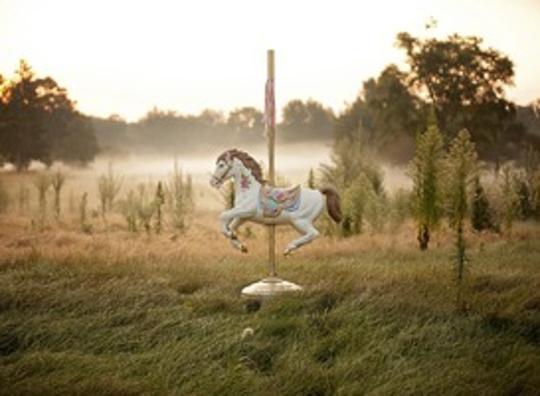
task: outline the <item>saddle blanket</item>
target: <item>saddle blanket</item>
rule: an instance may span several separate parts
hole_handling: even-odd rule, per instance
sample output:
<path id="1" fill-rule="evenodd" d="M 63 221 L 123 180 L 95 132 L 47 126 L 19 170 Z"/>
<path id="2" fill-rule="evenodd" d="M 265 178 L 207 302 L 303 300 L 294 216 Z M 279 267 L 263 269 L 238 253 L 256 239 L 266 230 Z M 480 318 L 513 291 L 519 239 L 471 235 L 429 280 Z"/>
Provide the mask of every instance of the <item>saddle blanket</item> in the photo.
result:
<path id="1" fill-rule="evenodd" d="M 300 205 L 301 187 L 300 185 L 285 189 L 281 188 L 276 188 L 264 185 L 261 189 L 259 202 L 264 217 L 276 217 L 280 215 L 283 210 L 288 211 L 294 211 L 298 209 Z"/>

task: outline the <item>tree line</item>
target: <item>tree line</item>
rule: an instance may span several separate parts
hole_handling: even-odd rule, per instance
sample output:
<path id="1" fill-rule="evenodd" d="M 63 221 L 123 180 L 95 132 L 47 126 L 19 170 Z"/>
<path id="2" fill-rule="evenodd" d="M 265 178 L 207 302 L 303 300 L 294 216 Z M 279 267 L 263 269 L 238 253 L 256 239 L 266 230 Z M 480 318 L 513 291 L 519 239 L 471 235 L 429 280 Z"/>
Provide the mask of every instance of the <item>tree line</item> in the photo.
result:
<path id="1" fill-rule="evenodd" d="M 265 144 L 263 112 L 256 108 L 247 106 L 232 110 L 228 114 L 208 108 L 197 115 L 183 115 L 171 110 L 167 111 L 156 108 L 151 109 L 145 116 L 136 122 L 131 123 L 127 122 L 117 115 L 113 115 L 108 118 L 93 118 L 93 123 L 101 148 L 112 153 L 132 152 L 141 153 L 160 153 L 177 154 L 199 152 L 205 153 L 210 148 Z M 331 109 L 312 99 L 303 101 L 296 99 L 287 103 L 282 110 L 282 120 L 278 125 L 278 140 L 282 143 L 290 143 L 316 141 L 330 143 L 333 138 L 333 131 L 335 116 Z"/>
<path id="2" fill-rule="evenodd" d="M 364 82 L 357 98 L 338 114 L 315 100 L 292 100 L 283 106 L 277 136 L 281 142 L 334 142 L 334 154 L 338 156 L 356 155 L 367 148 L 381 158 L 399 164 L 405 164 L 412 159 L 417 135 L 423 131 L 429 109 L 433 108 L 437 125 L 443 133 L 445 146 L 462 129 L 468 129 L 481 160 L 492 162 L 497 170 L 502 161 L 516 158 L 524 146 L 540 147 L 540 99 L 528 106 L 519 106 L 506 98 L 505 89 L 513 83 L 514 65 L 508 57 L 491 48 L 484 49 L 481 38 L 452 35 L 444 39 L 421 39 L 406 33 L 398 33 L 396 45 L 404 52 L 408 67 L 403 69 L 389 64 L 379 75 Z M 264 143 L 264 115 L 256 107 L 241 107 L 226 114 L 209 108 L 197 115 L 185 115 L 170 111 L 153 108 L 137 122 L 127 122 L 116 114 L 106 118 L 84 116 L 77 111 L 66 90 L 49 77 L 39 79 L 26 62 L 22 60 L 12 80 L 5 80 L 0 76 L 1 97 L 0 104 L 0 160 L 13 163 L 19 169 L 26 168 L 31 160 L 38 160 L 48 164 L 55 160 L 85 164 L 93 159 L 99 150 L 106 153 L 120 153 L 124 152 L 174 154 L 201 152 L 214 148 Z"/>

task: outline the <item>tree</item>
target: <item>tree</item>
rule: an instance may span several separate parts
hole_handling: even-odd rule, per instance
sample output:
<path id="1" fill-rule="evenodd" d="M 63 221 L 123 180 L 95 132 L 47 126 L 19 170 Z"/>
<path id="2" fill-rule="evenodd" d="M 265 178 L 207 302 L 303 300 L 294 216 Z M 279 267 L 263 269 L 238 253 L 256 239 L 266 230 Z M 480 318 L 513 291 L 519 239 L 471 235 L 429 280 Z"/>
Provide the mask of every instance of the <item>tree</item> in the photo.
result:
<path id="1" fill-rule="evenodd" d="M 42 91 L 42 80 L 36 79 L 34 73 L 26 61 L 21 60 L 14 79 L 4 84 L 2 91 L 0 111 L 0 146 L 1 154 L 8 162 L 13 163 L 18 170 L 26 168 L 32 160 L 38 160 L 47 164 L 51 163 L 49 142 L 47 142 L 44 118 L 44 105 Z"/>
<path id="2" fill-rule="evenodd" d="M 370 79 L 363 84 L 363 94 L 365 107 L 366 127 L 363 131 L 368 131 L 368 139 L 367 143 L 375 147 L 384 158 L 399 162 L 409 161 L 412 156 L 414 148 L 414 134 L 420 127 L 420 122 L 423 118 L 421 109 L 423 104 L 420 100 L 410 93 L 406 83 L 406 74 L 401 72 L 394 64 L 386 67 L 377 79 Z"/>
<path id="3" fill-rule="evenodd" d="M 20 170 L 26 168 L 31 160 L 37 160 L 49 165 L 53 160 L 76 161 L 85 163 L 95 158 L 98 148 L 92 125 L 83 116 L 76 112 L 74 102 L 70 100 L 66 90 L 59 86 L 51 77 L 37 78 L 27 61 L 21 60 L 13 80 L 3 84 L 0 101 L 0 154 L 8 161 L 12 163 Z"/>
<path id="4" fill-rule="evenodd" d="M 464 237 L 464 221 L 466 217 L 468 209 L 468 191 L 471 184 L 477 176 L 477 155 L 474 143 L 471 140 L 470 134 L 466 130 L 462 130 L 451 143 L 447 154 L 445 158 L 445 182 L 447 203 L 450 225 L 455 230 L 456 236 L 456 278 L 458 286 L 457 299 L 457 305 L 460 310 L 462 306 L 462 286 L 464 275 L 464 269 L 466 258 L 466 249 Z"/>
<path id="5" fill-rule="evenodd" d="M 511 136 L 521 140 L 524 130 L 519 123 L 515 122 L 515 105 L 505 98 L 505 88 L 513 83 L 514 70 L 512 60 L 493 49 L 482 49 L 482 39 L 475 37 L 463 37 L 456 34 L 450 36 L 445 40 L 415 38 L 407 33 L 399 33 L 397 37 L 397 46 L 405 50 L 410 68 L 409 83 L 418 95 L 428 98 L 434 107 L 440 128 L 451 136 L 455 136 L 463 127 L 471 132 L 473 140 L 478 144 L 481 157 L 495 161 L 497 168 L 501 157 L 506 154 L 505 145 Z"/>
<path id="6" fill-rule="evenodd" d="M 364 82 L 362 90 L 354 102 L 347 107 L 336 119 L 334 125 L 334 133 L 336 140 L 349 139 L 358 139 L 378 155 L 393 162 L 403 163 L 411 160 L 414 149 L 414 136 L 424 118 L 423 112 L 424 103 L 410 92 L 406 82 L 406 74 L 402 72 L 394 65 L 389 65 L 376 79 L 372 78 Z"/>
<path id="7" fill-rule="evenodd" d="M 417 225 L 417 239 L 421 250 L 426 250 L 429 244 L 431 229 L 438 225 L 441 215 L 441 176 L 443 161 L 443 155 L 444 151 L 443 138 L 436 124 L 434 112 L 431 112 L 429 118 L 426 132 L 418 135 L 416 149 L 414 157 L 411 162 L 409 171 L 413 180 L 413 212 Z"/>

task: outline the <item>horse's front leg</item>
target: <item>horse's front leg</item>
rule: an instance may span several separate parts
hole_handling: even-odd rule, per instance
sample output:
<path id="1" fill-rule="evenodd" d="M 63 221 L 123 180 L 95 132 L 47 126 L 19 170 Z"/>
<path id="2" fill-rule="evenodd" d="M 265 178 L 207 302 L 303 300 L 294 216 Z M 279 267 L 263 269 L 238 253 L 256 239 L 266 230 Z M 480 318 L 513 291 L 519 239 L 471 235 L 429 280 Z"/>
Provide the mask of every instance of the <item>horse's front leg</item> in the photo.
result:
<path id="1" fill-rule="evenodd" d="M 230 222 L 229 227 L 230 231 L 232 232 L 231 243 L 233 247 L 239 250 L 243 253 L 247 253 L 248 251 L 247 247 L 238 239 L 236 231 L 247 219 L 238 217 L 236 217 Z"/>
<path id="2" fill-rule="evenodd" d="M 235 230 L 246 220 L 254 215 L 253 211 L 245 209 L 237 208 L 233 208 L 222 213 L 220 217 L 220 224 L 221 232 L 230 240 L 234 247 L 238 248 L 243 251 L 248 251 L 245 247 L 238 239 L 235 234 Z"/>

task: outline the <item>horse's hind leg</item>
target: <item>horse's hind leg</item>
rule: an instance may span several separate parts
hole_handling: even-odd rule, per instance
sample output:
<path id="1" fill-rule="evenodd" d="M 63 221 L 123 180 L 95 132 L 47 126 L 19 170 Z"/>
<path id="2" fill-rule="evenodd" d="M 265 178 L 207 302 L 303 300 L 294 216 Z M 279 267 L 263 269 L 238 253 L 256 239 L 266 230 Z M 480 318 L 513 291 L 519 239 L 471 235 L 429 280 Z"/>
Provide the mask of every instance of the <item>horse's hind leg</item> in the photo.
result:
<path id="1" fill-rule="evenodd" d="M 231 235 L 230 239 L 231 243 L 234 248 L 238 249 L 244 253 L 247 253 L 248 251 L 247 247 L 237 238 L 236 230 L 247 220 L 242 218 L 237 217 L 233 219 L 229 225 L 229 230 L 231 231 Z"/>
<path id="2" fill-rule="evenodd" d="M 307 220 L 293 220 L 292 224 L 299 232 L 303 234 L 302 236 L 292 241 L 287 247 L 284 252 L 285 257 L 292 252 L 300 247 L 309 243 L 315 239 L 319 236 L 319 232 L 313 225 L 311 221 Z"/>

